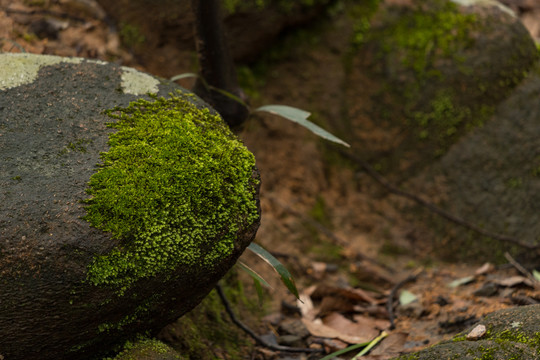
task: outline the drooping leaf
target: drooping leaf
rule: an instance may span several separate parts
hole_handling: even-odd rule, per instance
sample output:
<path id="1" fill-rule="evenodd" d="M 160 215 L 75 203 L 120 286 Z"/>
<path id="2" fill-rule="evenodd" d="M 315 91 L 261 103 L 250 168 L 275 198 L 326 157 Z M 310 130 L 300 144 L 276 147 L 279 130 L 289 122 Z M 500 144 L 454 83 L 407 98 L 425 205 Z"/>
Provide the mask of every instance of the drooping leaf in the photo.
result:
<path id="1" fill-rule="evenodd" d="M 208 85 L 208 89 L 214 90 L 215 91 L 230 99 L 239 103 L 245 107 L 249 109 L 249 107 L 241 98 L 230 92 L 210 85 Z"/>
<path id="2" fill-rule="evenodd" d="M 195 77 L 199 77 L 199 75 L 195 73 L 184 73 L 171 77 L 170 80 L 173 81 L 179 80 L 181 79 Z"/>
<path id="3" fill-rule="evenodd" d="M 283 117 L 304 127 L 312 132 L 318 136 L 327 140 L 337 143 L 346 147 L 350 147 L 350 145 L 344 141 L 333 135 L 307 119 L 311 115 L 309 112 L 296 108 L 284 105 L 265 105 L 254 110 L 257 111 L 266 112 Z"/>
<path id="4" fill-rule="evenodd" d="M 236 264 L 249 275 L 252 277 L 257 294 L 258 295 L 259 305 L 262 305 L 264 297 L 264 294 L 262 286 L 263 284 L 265 287 L 272 288 L 268 282 L 260 275 L 255 271 L 241 261 L 240 261 Z"/>
<path id="5" fill-rule="evenodd" d="M 271 288 L 273 287 L 259 274 L 254 270 L 241 261 L 238 261 L 238 265 L 249 275 L 255 280 L 266 287 Z"/>
<path id="6" fill-rule="evenodd" d="M 299 294 L 292 276 L 285 266 L 271 254 L 266 250 L 260 246 L 252 242 L 248 247 L 248 248 L 271 266 L 279 275 L 282 281 L 291 293 L 297 298 L 299 298 Z"/>

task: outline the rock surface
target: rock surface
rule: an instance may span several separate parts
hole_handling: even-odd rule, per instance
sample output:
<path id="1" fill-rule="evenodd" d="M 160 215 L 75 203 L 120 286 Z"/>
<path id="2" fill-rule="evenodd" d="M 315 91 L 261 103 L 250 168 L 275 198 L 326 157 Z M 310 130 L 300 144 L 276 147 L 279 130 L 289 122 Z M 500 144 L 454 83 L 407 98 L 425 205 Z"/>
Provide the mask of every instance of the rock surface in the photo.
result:
<path id="1" fill-rule="evenodd" d="M 194 66 L 190 62 L 195 49 L 195 41 L 193 37 L 194 18 L 191 7 L 191 1 L 185 0 L 177 1 L 161 0 L 157 1 L 135 0 L 124 0 L 116 1 L 98 0 L 100 4 L 116 23 L 124 45 L 132 49 L 141 63 L 151 67 L 150 71 L 170 77 L 178 74 L 169 72 L 171 67 L 188 69 Z M 232 54 L 236 61 L 252 61 L 257 59 L 286 29 L 308 23 L 325 12 L 332 2 L 328 0 L 316 0 L 309 2 L 257 1 L 224 1 L 224 22 Z"/>
<path id="2" fill-rule="evenodd" d="M 540 212 L 540 102 L 540 71 L 536 70 L 498 107 L 493 117 L 482 127 L 476 129 L 456 143 L 440 161 L 428 170 L 429 178 L 443 178 L 445 198 L 444 206 L 453 213 L 475 224 L 479 224 L 493 232 L 510 236 L 526 244 L 540 245 L 540 224 L 537 217 Z M 460 229 L 450 230 L 448 225 L 440 223 L 439 231 L 452 236 L 454 246 L 448 246 L 449 251 L 475 258 L 491 258 L 502 253 L 503 249 L 509 249 L 512 243 L 505 243 L 495 246 L 479 242 L 480 237 Z M 519 261 L 532 268 L 539 268 L 538 252 L 517 248 L 521 252 L 526 253 Z M 476 240 L 466 245 L 466 249 L 459 250 L 466 240 L 471 238 Z M 493 251 L 485 252 L 486 247 L 490 247 Z"/>
<path id="3" fill-rule="evenodd" d="M 415 353 L 401 356 L 395 360 L 429 360 L 450 359 L 471 360 L 482 359 L 505 360 L 510 359 L 531 360 L 538 359 L 540 355 L 540 305 L 531 305 L 497 311 L 486 316 L 482 321 L 457 335 L 452 340 L 446 341 Z M 486 333 L 478 339 L 467 340 L 467 335 L 474 331 L 480 325 L 485 325 Z"/>
<path id="4" fill-rule="evenodd" d="M 186 159 L 196 164 L 200 154 L 213 145 L 196 131 L 223 133 L 225 140 L 220 154 L 209 155 L 216 159 L 228 156 L 227 149 L 231 146 L 230 159 L 253 159 L 250 154 L 209 111 L 204 112 L 205 104 L 174 84 L 130 69 L 103 62 L 25 54 L 1 54 L 0 59 L 0 151 L 2 156 L 0 167 L 0 355 L 7 359 L 83 359 L 96 357 L 139 332 L 155 333 L 197 305 L 232 265 L 254 236 L 258 226 L 258 175 L 252 164 L 247 171 L 230 170 L 247 176 L 238 183 L 229 183 L 234 176 L 214 169 L 205 163 L 200 166 L 201 173 L 213 174 L 210 184 L 222 184 L 215 188 L 200 185 L 194 198 L 220 198 L 229 194 L 247 199 L 245 213 L 230 214 L 229 224 L 207 239 L 205 229 L 195 229 L 180 220 L 167 224 L 167 213 L 178 213 L 180 205 L 191 209 L 181 197 L 170 199 L 159 197 L 171 189 L 184 190 L 182 185 L 168 186 L 151 184 L 140 179 L 152 179 L 164 169 L 157 167 L 142 177 L 132 178 L 145 165 L 162 154 L 149 145 L 149 158 L 134 152 L 120 178 L 130 179 L 107 204 L 110 208 L 102 214 L 102 223 L 94 219 L 100 230 L 85 220 L 88 211 L 99 198 L 99 191 L 109 188 L 109 183 L 96 181 L 93 188 L 88 187 L 90 179 L 99 170 L 115 170 L 116 159 L 105 159 L 101 153 L 119 148 L 108 144 L 109 136 L 127 130 L 107 128 L 107 122 L 130 124 L 128 120 L 113 120 L 102 112 L 116 106 L 125 107 L 138 98 L 152 99 L 144 94 L 149 92 L 164 96 L 179 89 L 186 111 L 176 117 L 186 121 L 192 115 L 198 119 L 192 137 L 199 141 L 200 152 L 180 146 L 172 150 L 172 167 Z M 232 205 L 228 203 L 218 207 L 222 212 L 213 213 L 214 205 L 188 210 L 199 212 L 188 218 L 222 217 Z M 109 228 L 134 215 L 132 223 L 140 225 L 123 236 Z M 201 241 L 199 252 L 187 253 L 186 244 L 176 240 L 192 236 Z M 131 186 L 155 197 L 133 199 L 121 192 Z M 134 214 L 139 206 L 160 218 L 153 222 Z M 162 239 L 169 248 L 147 250 L 153 246 L 146 238 Z M 160 235 L 143 237 L 141 233 L 156 234 L 145 228 L 149 224 L 159 224 Z M 151 105 L 140 105 L 134 118 L 139 120 Z M 189 263 L 166 258 L 169 253 L 194 260 Z M 115 261 L 122 258 L 135 259 L 133 267 Z M 100 276 L 89 277 L 91 270 L 96 274 L 96 264 L 104 265 Z M 175 171 L 178 179 L 189 179 L 192 174 Z M 207 261 L 217 248 L 224 256 Z M 133 142 L 145 146 L 160 139 L 144 140 Z M 229 229 L 238 229 L 231 244 Z M 176 105 L 165 101 L 165 113 Z M 147 274 L 139 274 L 141 268 L 154 269 Z M 132 204 L 123 209 L 116 204 Z M 129 278 L 127 283 L 118 280 Z M 103 209 L 98 207 L 94 215 Z"/>
<path id="5" fill-rule="evenodd" d="M 355 36 L 358 48 L 352 60 L 347 98 L 351 123 L 345 126 L 355 131 L 345 131 L 364 155 L 376 158 L 387 157 L 380 165 L 382 169 L 401 169 L 405 179 L 445 153 L 451 145 L 471 129 L 482 124 L 494 113 L 495 108 L 523 78 L 538 58 L 534 41 L 519 20 L 498 6 L 481 5 L 469 0 L 470 6 L 460 6 L 450 0 L 415 0 L 408 2 L 384 1 L 363 28 L 359 26 Z M 371 133 L 374 127 L 381 130 L 380 142 L 364 141 L 363 132 Z M 371 99 L 371 108 L 355 106 L 358 98 Z M 354 84 L 365 84 L 366 78 L 373 82 L 373 88 L 358 88 Z"/>

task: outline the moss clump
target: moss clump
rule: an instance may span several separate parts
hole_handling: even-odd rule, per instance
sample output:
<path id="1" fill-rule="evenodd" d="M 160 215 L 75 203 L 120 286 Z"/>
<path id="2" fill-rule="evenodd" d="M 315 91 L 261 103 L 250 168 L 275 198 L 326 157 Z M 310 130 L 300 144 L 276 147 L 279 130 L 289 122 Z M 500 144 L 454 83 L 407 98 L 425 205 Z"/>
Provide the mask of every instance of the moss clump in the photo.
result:
<path id="1" fill-rule="evenodd" d="M 103 164 L 90 180 L 88 192 L 92 197 L 86 201 L 87 220 L 95 227 L 111 233 L 113 237 L 121 240 L 121 244 L 107 254 L 96 256 L 89 267 L 87 279 L 95 285 L 114 286 L 120 294 L 139 279 L 160 275 L 167 277 L 179 266 L 209 266 L 232 253 L 237 232 L 255 222 L 259 217 L 255 196 L 253 173 L 255 162 L 254 157 L 229 130 L 219 116 L 211 114 L 208 109 L 199 109 L 184 96 L 176 95 L 169 99 L 157 98 L 153 102 L 141 99 L 124 108 L 115 108 L 105 113 L 118 121 L 108 125 L 117 130 L 109 139 L 110 151 L 101 154 Z"/>
<path id="2" fill-rule="evenodd" d="M 183 358 L 167 345 L 155 339 L 143 339 L 134 343 L 128 342 L 124 345 L 124 349 L 116 357 L 103 359 L 104 360 L 137 360 L 168 359 L 172 360 L 177 359 L 182 360 Z"/>

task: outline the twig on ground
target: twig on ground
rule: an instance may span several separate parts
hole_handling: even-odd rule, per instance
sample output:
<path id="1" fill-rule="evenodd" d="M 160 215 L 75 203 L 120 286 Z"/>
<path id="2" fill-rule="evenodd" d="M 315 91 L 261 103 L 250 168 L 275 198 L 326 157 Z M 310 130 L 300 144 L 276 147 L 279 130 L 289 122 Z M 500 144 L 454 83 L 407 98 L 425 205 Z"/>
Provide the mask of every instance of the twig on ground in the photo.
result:
<path id="1" fill-rule="evenodd" d="M 393 304 L 396 296 L 397 291 L 407 283 L 415 281 L 423 270 L 423 268 L 420 268 L 406 278 L 395 285 L 392 289 L 388 297 L 387 302 L 387 308 L 390 325 L 389 330 L 395 329 L 395 321 L 394 308 Z"/>
<path id="2" fill-rule="evenodd" d="M 540 290 L 540 282 L 528 271 L 520 264 L 507 252 L 505 252 L 504 256 L 514 268 L 516 268 L 519 272 L 530 280 L 535 289 Z"/>
<path id="3" fill-rule="evenodd" d="M 389 182 L 383 177 L 365 161 L 350 153 L 349 152 L 338 149 L 339 153 L 345 157 L 355 162 L 370 176 L 390 192 L 402 197 L 409 199 L 425 207 L 440 216 L 454 223 L 467 228 L 479 234 L 499 241 L 511 243 L 526 249 L 534 250 L 540 248 L 540 245 L 526 243 L 512 237 L 488 231 L 483 229 L 478 226 L 452 214 L 421 198 L 415 195 L 402 190 Z"/>
<path id="4" fill-rule="evenodd" d="M 248 327 L 238 319 L 234 313 L 230 304 L 225 294 L 221 285 L 217 284 L 215 288 L 220 298 L 222 303 L 232 322 L 244 331 L 260 345 L 273 351 L 287 352 L 300 353 L 318 353 L 325 351 L 322 349 L 300 348 L 270 344 L 260 337 Z"/>

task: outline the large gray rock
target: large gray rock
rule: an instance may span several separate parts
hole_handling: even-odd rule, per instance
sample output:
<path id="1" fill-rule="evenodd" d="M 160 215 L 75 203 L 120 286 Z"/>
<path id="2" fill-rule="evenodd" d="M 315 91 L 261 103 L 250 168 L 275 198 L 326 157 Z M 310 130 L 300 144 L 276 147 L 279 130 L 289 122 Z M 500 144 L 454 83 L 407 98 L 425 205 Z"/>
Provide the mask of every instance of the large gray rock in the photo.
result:
<path id="1" fill-rule="evenodd" d="M 446 200 L 441 205 L 454 214 L 493 233 L 497 233 L 511 237 L 529 246 L 540 246 L 540 101 L 540 67 L 518 86 L 509 98 L 500 105 L 492 118 L 482 127 L 476 129 L 452 146 L 439 162 L 428 168 L 417 184 L 434 183 L 435 178 L 443 181 L 444 187 L 440 190 Z M 439 250 L 446 256 L 473 258 L 477 260 L 493 260 L 512 248 L 513 243 L 498 243 L 438 219 L 430 222 L 439 234 L 444 234 L 447 243 Z M 540 268 L 540 248 L 533 251 L 518 247 L 514 250 L 517 254 L 524 253 L 520 258 L 520 262 L 533 268 Z"/>
<path id="2" fill-rule="evenodd" d="M 1 54 L 0 59 L 0 273 L 0 354 L 6 359 L 83 359 L 95 357 L 139 332 L 155 333 L 197 305 L 232 265 L 253 238 L 259 224 L 258 179 L 253 156 L 230 132 L 223 122 L 196 97 L 172 83 L 117 65 L 87 60 L 25 54 Z M 125 108 L 114 112 L 121 119 L 108 117 L 103 111 L 116 106 Z M 146 99 L 126 109 L 129 103 L 140 98 Z M 152 98 L 145 93 L 153 93 L 167 98 Z"/>
<path id="3" fill-rule="evenodd" d="M 430 360 L 451 359 L 470 360 L 483 359 L 504 360 L 508 359 L 531 360 L 539 359 L 540 353 L 540 304 L 502 310 L 489 314 L 480 322 L 449 340 L 415 353 L 400 356 L 395 360 Z M 480 325 L 484 326 L 486 331 L 480 337 L 467 336 Z"/>
<path id="4" fill-rule="evenodd" d="M 353 54 L 347 90 L 350 123 L 343 126 L 345 134 L 349 134 L 352 143 L 364 156 L 378 159 L 382 169 L 399 169 L 401 178 L 405 178 L 440 157 L 464 134 L 487 121 L 497 106 L 522 79 L 533 66 L 538 57 L 535 43 L 517 17 L 494 1 L 413 0 L 404 2 L 387 1 L 382 3 L 367 25 L 359 26 L 356 35 L 358 50 Z M 374 131 L 380 131 L 380 138 L 372 139 Z M 469 6 L 458 5 L 466 2 Z"/>

